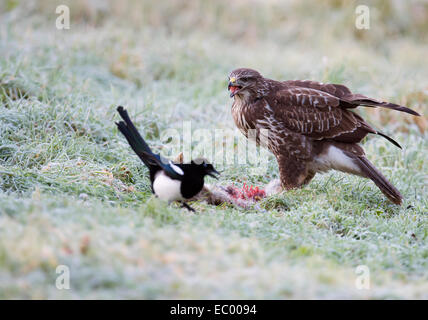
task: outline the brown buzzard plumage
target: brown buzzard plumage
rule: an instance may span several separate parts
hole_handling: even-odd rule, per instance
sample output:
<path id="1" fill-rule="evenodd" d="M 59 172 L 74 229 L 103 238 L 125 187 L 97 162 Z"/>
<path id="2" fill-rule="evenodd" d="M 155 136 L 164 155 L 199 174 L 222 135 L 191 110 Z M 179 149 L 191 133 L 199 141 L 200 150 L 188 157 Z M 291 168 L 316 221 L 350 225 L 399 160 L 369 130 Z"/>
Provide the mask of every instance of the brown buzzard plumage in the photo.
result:
<path id="1" fill-rule="evenodd" d="M 268 129 L 267 147 L 276 157 L 279 167 L 281 187 L 287 189 L 299 187 L 309 182 L 317 172 L 323 172 L 333 169 L 357 175 L 371 179 L 392 202 L 401 205 L 402 195 L 369 161 L 359 143 L 369 133 L 381 135 L 397 146 L 397 142 L 373 128 L 351 110 L 361 105 L 371 107 L 382 107 L 404 112 L 418 116 L 418 113 L 406 107 L 373 99 L 360 94 L 353 94 L 347 87 L 337 84 L 325 84 L 313 81 L 277 81 L 265 78 L 257 71 L 245 68 L 233 70 L 229 77 L 230 96 L 234 98 L 232 113 L 236 125 L 247 138 L 253 136 L 258 144 L 261 140 L 261 129 Z"/>

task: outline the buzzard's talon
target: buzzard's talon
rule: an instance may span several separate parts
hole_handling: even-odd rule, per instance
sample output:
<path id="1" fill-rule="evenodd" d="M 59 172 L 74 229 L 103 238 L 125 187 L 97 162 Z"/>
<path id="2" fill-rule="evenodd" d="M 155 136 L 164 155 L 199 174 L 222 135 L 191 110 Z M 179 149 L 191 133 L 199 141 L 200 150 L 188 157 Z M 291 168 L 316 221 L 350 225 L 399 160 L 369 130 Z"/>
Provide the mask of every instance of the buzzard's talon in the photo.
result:
<path id="1" fill-rule="evenodd" d="M 274 179 L 267 184 L 265 188 L 266 192 L 267 195 L 269 196 L 281 193 L 283 190 L 281 183 L 279 179 Z"/>

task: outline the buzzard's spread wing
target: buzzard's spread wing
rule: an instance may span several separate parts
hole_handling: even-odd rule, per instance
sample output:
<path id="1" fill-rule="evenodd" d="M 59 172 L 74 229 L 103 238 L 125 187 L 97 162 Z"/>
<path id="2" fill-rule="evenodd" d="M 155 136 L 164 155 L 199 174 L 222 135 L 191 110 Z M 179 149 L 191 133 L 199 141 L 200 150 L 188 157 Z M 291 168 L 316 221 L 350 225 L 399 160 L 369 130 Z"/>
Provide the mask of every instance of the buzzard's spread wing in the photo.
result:
<path id="1" fill-rule="evenodd" d="M 266 99 L 268 104 L 276 119 L 280 119 L 285 127 L 292 131 L 312 138 L 317 140 L 330 139 L 341 142 L 353 143 L 361 141 L 368 133 L 377 133 L 363 119 L 354 113 L 343 108 L 341 99 L 325 91 L 310 88 L 294 87 L 286 87 L 276 92 L 276 94 Z M 333 91 L 333 88 L 325 84 L 323 89 Z M 341 92 L 345 94 L 345 87 L 340 85 Z M 313 86 L 318 83 L 302 81 Z"/>

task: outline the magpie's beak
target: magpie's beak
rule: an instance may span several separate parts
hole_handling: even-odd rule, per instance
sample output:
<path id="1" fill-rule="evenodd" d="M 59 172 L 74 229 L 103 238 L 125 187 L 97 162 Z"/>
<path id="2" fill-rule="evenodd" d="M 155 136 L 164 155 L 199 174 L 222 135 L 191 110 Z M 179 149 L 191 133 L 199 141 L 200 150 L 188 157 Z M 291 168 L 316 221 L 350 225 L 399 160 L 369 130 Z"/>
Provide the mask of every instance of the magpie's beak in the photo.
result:
<path id="1" fill-rule="evenodd" d="M 216 179 L 218 179 L 218 176 L 215 175 L 220 175 L 220 174 L 217 170 L 213 169 L 211 171 L 206 174 Z"/>

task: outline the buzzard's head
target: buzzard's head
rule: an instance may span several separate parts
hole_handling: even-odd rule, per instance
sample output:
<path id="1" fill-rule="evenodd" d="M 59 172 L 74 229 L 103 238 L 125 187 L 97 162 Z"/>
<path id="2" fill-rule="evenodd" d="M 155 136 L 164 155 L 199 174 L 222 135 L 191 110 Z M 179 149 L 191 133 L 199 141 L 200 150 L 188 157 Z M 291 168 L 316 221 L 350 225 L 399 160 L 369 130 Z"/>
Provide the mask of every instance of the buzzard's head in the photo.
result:
<path id="1" fill-rule="evenodd" d="M 231 72 L 229 76 L 228 90 L 230 91 L 230 97 L 234 97 L 236 96 L 242 99 L 247 99 L 253 97 L 254 95 L 258 96 L 260 86 L 264 79 L 260 73 L 252 69 L 244 68 L 240 68 Z"/>

